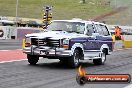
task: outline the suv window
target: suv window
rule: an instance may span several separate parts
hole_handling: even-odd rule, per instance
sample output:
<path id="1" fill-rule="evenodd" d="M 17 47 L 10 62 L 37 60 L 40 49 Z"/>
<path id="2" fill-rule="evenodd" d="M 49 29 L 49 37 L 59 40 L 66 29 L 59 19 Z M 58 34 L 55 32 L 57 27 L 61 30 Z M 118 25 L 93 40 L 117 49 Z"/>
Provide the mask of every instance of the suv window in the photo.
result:
<path id="1" fill-rule="evenodd" d="M 107 27 L 105 25 L 97 24 L 96 25 L 96 30 L 97 28 L 96 32 L 97 32 L 101 35 L 108 36 L 109 34 Z"/>
<path id="2" fill-rule="evenodd" d="M 88 24 L 86 28 L 87 29 L 87 33 L 86 33 L 88 36 L 92 36 L 92 33 L 94 33 L 94 28 L 92 24 Z"/>
<path id="3" fill-rule="evenodd" d="M 96 32 L 100 34 L 101 35 L 103 35 L 103 31 L 99 24 L 95 24 L 96 26 Z"/>
<path id="4" fill-rule="evenodd" d="M 106 26 L 104 25 L 100 25 L 101 29 L 103 30 L 103 34 L 104 36 L 108 36 L 109 34 L 109 32 Z"/>
<path id="5" fill-rule="evenodd" d="M 57 30 L 61 31 L 59 30 L 70 32 L 75 32 L 83 34 L 85 29 L 85 23 L 76 22 L 72 22 L 60 21 L 55 21 L 53 22 L 49 25 L 47 30 L 57 31 Z"/>
<path id="6" fill-rule="evenodd" d="M 66 26 L 68 31 L 72 31 L 77 32 L 83 34 L 85 29 L 85 24 L 84 23 L 76 22 L 72 23 L 70 22 L 66 24 Z"/>

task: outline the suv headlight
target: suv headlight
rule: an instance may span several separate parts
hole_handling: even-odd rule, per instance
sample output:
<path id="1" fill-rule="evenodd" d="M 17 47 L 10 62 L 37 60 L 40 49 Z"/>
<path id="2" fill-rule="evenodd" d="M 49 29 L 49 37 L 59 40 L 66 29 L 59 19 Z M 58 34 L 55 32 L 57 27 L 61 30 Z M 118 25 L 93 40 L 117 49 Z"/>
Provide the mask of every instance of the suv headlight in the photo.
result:
<path id="1" fill-rule="evenodd" d="M 64 48 L 68 49 L 69 47 L 69 39 L 64 39 L 63 42 L 63 48 Z"/>
<path id="2" fill-rule="evenodd" d="M 27 37 L 26 39 L 25 37 L 25 47 L 30 47 L 31 45 L 31 38 Z"/>
<path id="3" fill-rule="evenodd" d="M 64 39 L 63 41 L 63 45 L 69 45 L 69 39 Z"/>

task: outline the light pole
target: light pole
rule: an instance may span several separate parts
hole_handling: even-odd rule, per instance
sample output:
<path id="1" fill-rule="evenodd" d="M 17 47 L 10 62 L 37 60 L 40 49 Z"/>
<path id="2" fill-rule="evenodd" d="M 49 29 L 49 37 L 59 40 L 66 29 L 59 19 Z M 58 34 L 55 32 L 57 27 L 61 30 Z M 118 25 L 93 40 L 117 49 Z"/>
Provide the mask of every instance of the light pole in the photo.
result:
<path id="1" fill-rule="evenodd" d="M 16 0 L 16 24 L 17 26 L 17 22 L 18 12 L 18 0 Z"/>

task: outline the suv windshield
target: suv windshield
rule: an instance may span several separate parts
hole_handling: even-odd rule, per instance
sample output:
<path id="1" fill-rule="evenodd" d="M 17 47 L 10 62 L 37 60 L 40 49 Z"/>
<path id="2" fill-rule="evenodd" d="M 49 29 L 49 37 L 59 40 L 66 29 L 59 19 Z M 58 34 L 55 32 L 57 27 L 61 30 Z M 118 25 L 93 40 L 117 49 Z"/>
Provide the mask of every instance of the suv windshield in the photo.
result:
<path id="1" fill-rule="evenodd" d="M 85 27 L 85 23 L 75 22 L 71 22 L 59 21 L 55 21 L 53 22 L 48 26 L 47 30 L 56 31 L 61 31 L 74 32 L 83 34 L 84 32 Z"/>

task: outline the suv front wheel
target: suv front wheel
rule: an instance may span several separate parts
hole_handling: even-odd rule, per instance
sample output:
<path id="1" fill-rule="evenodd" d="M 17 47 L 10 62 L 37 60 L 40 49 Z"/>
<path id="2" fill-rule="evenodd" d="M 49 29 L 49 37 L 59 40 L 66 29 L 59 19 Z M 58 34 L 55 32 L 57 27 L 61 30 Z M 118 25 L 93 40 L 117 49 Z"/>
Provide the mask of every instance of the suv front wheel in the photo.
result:
<path id="1" fill-rule="evenodd" d="M 80 63 L 79 58 L 80 60 L 80 54 L 78 49 L 75 49 L 74 54 L 68 59 L 69 65 L 73 68 L 75 68 L 79 66 L 79 61 Z"/>
<path id="2" fill-rule="evenodd" d="M 94 59 L 93 62 L 95 65 L 101 65 L 105 63 L 106 59 L 106 51 L 104 49 L 101 54 L 101 58 L 98 59 Z"/>
<path id="3" fill-rule="evenodd" d="M 28 53 L 27 57 L 28 61 L 30 64 L 31 65 L 36 65 L 37 61 L 38 63 L 39 57 L 35 55 L 29 55 Z"/>

